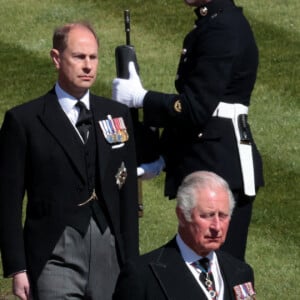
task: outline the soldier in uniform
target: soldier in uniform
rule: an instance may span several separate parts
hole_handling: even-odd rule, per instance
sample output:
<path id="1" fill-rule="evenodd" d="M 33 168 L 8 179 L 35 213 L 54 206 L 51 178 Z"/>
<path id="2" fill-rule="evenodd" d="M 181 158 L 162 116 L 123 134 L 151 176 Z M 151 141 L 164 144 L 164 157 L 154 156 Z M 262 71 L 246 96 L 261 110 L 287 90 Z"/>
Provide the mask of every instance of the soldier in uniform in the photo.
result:
<path id="1" fill-rule="evenodd" d="M 251 94 L 255 83 L 258 64 L 258 49 L 251 29 L 248 22 L 243 14 L 242 9 L 238 7 L 230 0 L 185 0 L 186 4 L 196 7 L 195 12 L 197 17 L 194 29 L 185 37 L 175 83 L 178 94 L 168 94 L 144 89 L 132 63 L 129 63 L 131 75 L 128 81 L 117 78 L 113 80 L 113 99 L 126 104 L 130 107 L 143 107 L 144 121 L 146 125 L 164 128 L 161 138 L 162 156 L 164 160 L 166 176 L 165 183 L 165 195 L 173 199 L 183 178 L 194 171 L 205 170 L 214 172 L 225 179 L 229 184 L 236 201 L 236 207 L 233 213 L 226 241 L 221 248 L 244 261 L 248 230 L 251 218 L 253 202 L 259 187 L 263 185 L 262 161 L 253 139 L 247 120 L 248 110 Z"/>

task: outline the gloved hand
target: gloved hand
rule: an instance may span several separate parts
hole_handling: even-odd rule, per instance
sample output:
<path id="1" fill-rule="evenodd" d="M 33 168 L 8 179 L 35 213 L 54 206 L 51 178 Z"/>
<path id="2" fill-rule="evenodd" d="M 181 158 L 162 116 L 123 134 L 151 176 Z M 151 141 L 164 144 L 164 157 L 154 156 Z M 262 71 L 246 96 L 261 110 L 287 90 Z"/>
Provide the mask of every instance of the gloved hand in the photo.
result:
<path id="1" fill-rule="evenodd" d="M 137 174 L 141 179 L 146 180 L 151 179 L 159 175 L 162 170 L 163 170 L 165 166 L 165 162 L 162 156 L 160 156 L 159 159 L 150 163 L 141 164 L 137 169 Z"/>
<path id="2" fill-rule="evenodd" d="M 128 65 L 129 75 L 129 79 L 115 78 L 112 83 L 112 99 L 124 104 L 131 108 L 131 107 L 138 108 L 143 106 L 144 97 L 147 92 L 143 87 L 139 76 L 136 71 L 134 63 L 131 60 Z"/>

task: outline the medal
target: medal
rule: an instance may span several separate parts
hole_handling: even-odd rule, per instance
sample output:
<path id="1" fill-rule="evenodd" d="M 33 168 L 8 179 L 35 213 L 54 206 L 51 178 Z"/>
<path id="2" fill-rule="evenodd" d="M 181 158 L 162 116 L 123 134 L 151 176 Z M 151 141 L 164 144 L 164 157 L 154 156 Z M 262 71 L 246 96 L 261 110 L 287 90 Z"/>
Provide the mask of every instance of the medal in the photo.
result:
<path id="1" fill-rule="evenodd" d="M 112 118 L 112 116 L 108 114 L 107 119 L 101 120 L 99 122 L 100 127 L 105 138 L 107 142 L 111 144 L 122 143 L 126 142 L 129 138 L 125 124 L 125 123 L 122 117 Z"/>
<path id="2" fill-rule="evenodd" d="M 235 299 L 238 300 L 252 299 L 256 299 L 255 294 L 256 296 L 253 286 L 251 282 L 248 282 L 237 285 L 233 287 L 235 295 Z"/>
<path id="3" fill-rule="evenodd" d="M 206 278 L 205 281 L 205 285 L 207 288 L 211 288 L 212 286 L 212 281 L 208 278 Z"/>

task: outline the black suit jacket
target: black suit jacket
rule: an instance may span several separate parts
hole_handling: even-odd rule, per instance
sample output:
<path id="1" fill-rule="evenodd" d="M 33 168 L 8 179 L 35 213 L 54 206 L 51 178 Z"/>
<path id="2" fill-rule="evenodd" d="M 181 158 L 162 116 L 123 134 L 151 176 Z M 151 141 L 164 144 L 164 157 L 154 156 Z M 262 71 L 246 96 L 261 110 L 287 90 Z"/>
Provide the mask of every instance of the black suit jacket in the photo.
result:
<path id="1" fill-rule="evenodd" d="M 183 49 L 178 68 L 177 78 L 175 82 L 178 94 L 166 94 L 150 91 L 146 94 L 144 102 L 144 121 L 148 126 L 164 127 L 162 138 L 162 152 L 166 162 L 166 179 L 165 194 L 171 198 L 176 196 L 177 189 L 184 177 L 194 171 L 201 170 L 206 170 L 214 172 L 223 177 L 229 184 L 232 189 L 243 189 L 243 183 L 237 145 L 231 119 L 211 117 L 219 102 L 238 103 L 248 106 L 250 105 L 250 97 L 255 83 L 258 64 L 258 52 L 252 31 L 240 8 L 235 7 L 231 0 L 214 0 L 206 5 L 209 14 L 202 17 L 196 8 L 197 17 L 196 26 L 186 37 L 183 44 Z M 256 187 L 263 186 L 262 164 L 260 155 L 256 147 L 248 125 L 248 132 L 253 148 L 254 169 Z"/>
<path id="2" fill-rule="evenodd" d="M 4 277 L 26 268 L 33 279 L 37 277 L 66 226 L 76 221 L 84 228 L 90 217 L 90 210 L 88 206 L 79 207 L 78 204 L 84 202 L 90 195 L 88 190 L 84 157 L 83 145 L 77 133 L 60 106 L 54 89 L 44 96 L 9 110 L 6 114 L 0 133 L 0 244 L 3 263 Z M 96 136 L 97 162 L 96 171 L 99 175 L 100 180 L 96 184 L 98 197 L 106 212 L 111 229 L 116 238 L 117 248 L 121 264 L 126 259 L 138 254 L 138 230 L 137 187 L 135 152 L 131 121 L 129 110 L 124 105 L 90 94 L 90 104 L 94 119 Z M 114 148 L 106 141 L 98 123 L 99 120 L 107 119 L 107 115 L 123 118 L 129 134 L 129 139 L 121 148 Z M 124 185 L 119 189 L 115 177 L 121 165 L 123 161 L 128 174 Z M 22 206 L 25 193 L 27 194 L 27 205 L 24 232 L 22 226 Z"/>
<path id="3" fill-rule="evenodd" d="M 175 238 L 162 247 L 142 256 L 135 260 L 128 262 L 123 269 L 118 279 L 113 299 L 116 300 L 146 300 L 144 299 L 153 300 L 182 300 L 207 299 L 203 291 L 186 265 L 183 260 L 175 240 Z M 223 252 L 218 251 L 216 252 L 224 283 L 224 300 L 231 300 L 235 299 L 233 287 L 246 282 L 252 282 L 254 285 L 254 279 L 253 272 L 250 266 Z"/>

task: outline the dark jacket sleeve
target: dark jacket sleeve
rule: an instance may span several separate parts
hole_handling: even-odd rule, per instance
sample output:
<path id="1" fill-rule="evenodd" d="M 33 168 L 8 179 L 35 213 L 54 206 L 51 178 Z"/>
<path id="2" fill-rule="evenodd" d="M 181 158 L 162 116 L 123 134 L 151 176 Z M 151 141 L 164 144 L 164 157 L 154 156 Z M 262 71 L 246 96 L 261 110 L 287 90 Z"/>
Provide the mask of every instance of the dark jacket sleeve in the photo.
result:
<path id="1" fill-rule="evenodd" d="M 127 177 L 127 181 L 124 187 L 121 192 L 121 202 L 120 213 L 121 225 L 120 229 L 122 233 L 122 239 L 124 244 L 125 254 L 125 260 L 137 256 L 139 251 L 138 248 L 138 201 L 136 161 L 135 150 L 135 146 L 133 130 L 131 117 L 128 110 L 126 108 L 127 112 L 126 119 L 128 126 L 127 131 L 128 129 L 129 137 L 127 151 L 127 170 L 128 174 Z"/>
<path id="2" fill-rule="evenodd" d="M 24 194 L 24 176 L 25 168 L 26 146 L 26 137 L 23 129 L 19 121 L 13 111 L 8 111 L 5 116 L 3 124 L 0 133 L 0 244 L 4 275 L 5 277 L 22 270 L 26 270 L 26 264 L 24 247 L 22 223 L 22 206 Z"/>
<path id="3" fill-rule="evenodd" d="M 141 273 L 139 268 L 135 263 L 128 262 L 124 267 L 121 272 L 118 279 L 113 297 L 113 300 L 131 300 L 133 299 L 138 300 L 147 299 L 143 292 L 145 284 L 143 284 L 143 279 L 145 280 L 144 274 Z"/>
<path id="4" fill-rule="evenodd" d="M 238 8 L 234 8 L 202 23 L 187 35 L 183 44 L 183 52 L 179 63 L 177 77 L 175 84 L 178 94 L 168 94 L 150 91 L 146 94 L 144 102 L 144 119 L 146 124 L 158 127 L 176 126 L 180 127 L 184 126 L 202 128 L 210 119 L 215 109 L 220 101 L 232 103 L 236 102 L 249 105 L 250 96 L 255 82 L 258 63 L 258 52 L 252 32 L 248 23 Z"/>

